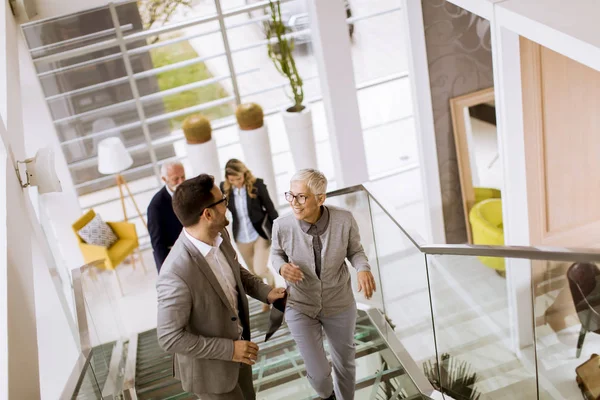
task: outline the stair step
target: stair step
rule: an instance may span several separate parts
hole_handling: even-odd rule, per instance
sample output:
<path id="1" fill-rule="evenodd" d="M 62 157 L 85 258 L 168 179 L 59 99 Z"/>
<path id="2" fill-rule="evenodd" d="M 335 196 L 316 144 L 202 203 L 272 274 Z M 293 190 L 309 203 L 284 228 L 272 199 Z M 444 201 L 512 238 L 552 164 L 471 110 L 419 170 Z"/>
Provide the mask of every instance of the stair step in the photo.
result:
<path id="1" fill-rule="evenodd" d="M 144 386 L 151 383 L 156 381 L 165 377 L 173 377 L 172 370 L 172 368 L 168 368 L 155 372 L 155 373 L 136 380 L 136 385 L 139 386 Z"/>

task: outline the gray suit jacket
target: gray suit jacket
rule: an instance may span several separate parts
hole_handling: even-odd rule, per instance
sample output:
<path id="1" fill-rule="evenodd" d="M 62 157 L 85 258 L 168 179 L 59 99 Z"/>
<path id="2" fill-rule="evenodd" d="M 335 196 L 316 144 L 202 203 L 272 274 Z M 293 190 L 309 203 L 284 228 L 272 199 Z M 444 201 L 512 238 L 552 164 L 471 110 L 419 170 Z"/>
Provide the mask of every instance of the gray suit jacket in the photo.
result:
<path id="1" fill-rule="evenodd" d="M 157 281 L 158 311 L 157 329 L 159 345 L 167 352 L 174 353 L 174 376 L 180 379 L 184 390 L 198 394 L 206 393 L 219 394 L 232 391 L 237 384 L 240 364 L 232 361 L 234 344 L 239 335 L 237 318 L 241 319 L 244 340 L 250 340 L 249 312 L 246 294 L 265 303 L 271 288 L 239 264 L 236 253 L 231 244 L 228 233 L 222 231 L 223 241 L 220 247 L 233 271 L 237 283 L 239 316 L 235 312 L 215 276 L 202 255 L 182 232 L 164 263 Z"/>

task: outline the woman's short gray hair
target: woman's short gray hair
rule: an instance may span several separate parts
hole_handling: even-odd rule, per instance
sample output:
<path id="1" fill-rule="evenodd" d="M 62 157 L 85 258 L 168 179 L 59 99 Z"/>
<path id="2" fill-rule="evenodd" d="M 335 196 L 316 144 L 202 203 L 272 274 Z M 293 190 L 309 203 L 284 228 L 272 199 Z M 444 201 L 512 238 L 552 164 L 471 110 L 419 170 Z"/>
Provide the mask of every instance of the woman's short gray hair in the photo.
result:
<path id="1" fill-rule="evenodd" d="M 316 195 L 323 194 L 327 193 L 327 179 L 323 173 L 315 169 L 303 169 L 296 172 L 291 178 L 291 182 L 304 182 L 312 193 Z"/>

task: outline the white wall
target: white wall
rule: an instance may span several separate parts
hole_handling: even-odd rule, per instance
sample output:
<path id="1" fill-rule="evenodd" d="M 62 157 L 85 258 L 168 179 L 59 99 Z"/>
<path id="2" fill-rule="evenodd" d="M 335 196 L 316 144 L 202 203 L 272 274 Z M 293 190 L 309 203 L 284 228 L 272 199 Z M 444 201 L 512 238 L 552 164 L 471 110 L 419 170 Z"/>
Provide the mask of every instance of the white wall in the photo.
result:
<path id="1" fill-rule="evenodd" d="M 504 182 L 502 196 L 504 239 L 506 245 L 523 246 L 530 246 L 529 227 L 529 215 L 527 199 L 527 186 L 525 170 L 525 151 L 521 81 L 519 36 L 515 33 L 503 28 L 494 20 L 492 24 L 492 43 L 494 62 L 496 111 L 497 115 L 497 127 L 500 157 Z M 520 355 L 520 350 L 531 345 L 535 339 L 531 322 L 534 316 L 531 287 L 531 261 L 523 259 L 506 259 L 508 300 L 511 325 L 511 338 L 515 352 Z"/>
<path id="2" fill-rule="evenodd" d="M 429 70 L 425 42 L 424 27 L 421 0 L 403 0 L 403 9 L 405 32 L 409 42 L 408 50 L 409 70 L 413 101 L 415 128 L 418 144 L 421 179 L 423 187 L 423 197 L 425 205 L 425 214 L 427 229 L 427 242 L 439 244 L 446 242 L 441 188 L 434 123 L 429 75 Z"/>
<path id="3" fill-rule="evenodd" d="M 42 1 L 36 1 L 38 14 L 33 20 L 62 16 L 68 14 L 86 10 L 97 7 L 105 6 L 110 2 L 107 0 L 44 0 Z"/>
<path id="4" fill-rule="evenodd" d="M 8 165 L 5 175 L 6 204 L 7 216 L 6 222 L 7 232 L 7 262 L 5 279 L 7 283 L 4 293 L 0 294 L 5 299 L 7 322 L 1 329 L 6 329 L 3 346 L 7 347 L 7 376 L 8 398 L 34 399 L 39 397 L 37 337 L 31 249 L 31 239 L 24 195 L 14 170 Z M 1 114 L 0 135 L 10 160 L 12 152 L 18 157 L 24 154 L 24 144 L 22 138 L 17 38 L 17 27 L 6 1 L 1 3 L 0 10 L 3 32 L 0 32 L 3 64 L 0 82 L 0 108 Z"/>
<path id="5" fill-rule="evenodd" d="M 36 237 L 35 232 L 40 230 L 35 217 L 34 208 L 28 195 L 29 189 L 22 189 L 14 170 L 14 160 L 22 160 L 34 154 L 37 149 L 28 148 L 39 144 L 32 138 L 53 135 L 48 126 L 28 131 L 29 139 L 26 144 L 23 120 L 23 112 L 27 113 L 29 119 L 40 118 L 40 109 L 34 107 L 30 109 L 31 93 L 22 92 L 19 50 L 20 31 L 5 1 L 0 6 L 0 29 L 0 111 L 2 119 L 0 123 L 0 138 L 8 151 L 8 165 L 0 183 L 6 184 L 2 189 L 6 194 L 6 229 L 7 263 L 0 278 L 7 286 L 0 286 L 0 304 L 6 312 L 7 323 L 1 325 L 0 346 L 6 349 L 6 358 L 0 358 L 2 375 L 8 381 L 0 383 L 2 387 L 7 388 L 9 399 L 32 399 L 41 398 L 56 399 L 74 365 L 73 354 L 77 354 L 77 346 L 68 323 L 64 308 L 60 306 L 59 295 L 50 274 L 48 258 L 40 257 L 47 245 L 44 238 Z M 28 108 L 22 108 L 22 104 L 27 104 Z"/>
<path id="6" fill-rule="evenodd" d="M 4 327 L 8 326 L 8 311 L 7 292 L 8 288 L 7 275 L 7 234 L 6 191 L 6 172 L 8 169 L 6 153 L 2 139 L 0 142 L 0 238 L 0 327 Z M 0 400 L 8 399 L 8 337 L 6 329 L 0 329 Z M 0 129 L 5 128 L 2 122 Z"/>
<path id="7" fill-rule="evenodd" d="M 24 118 L 23 123 L 24 127 L 25 145 L 28 157 L 33 156 L 38 149 L 49 146 L 54 150 L 56 163 L 56 171 L 62 184 L 63 192 L 46 195 L 39 198 L 32 198 L 35 205 L 40 207 L 40 219 L 50 242 L 57 245 L 51 247 L 60 275 L 65 285 L 64 292 L 70 295 L 66 298 L 71 299 L 70 270 L 81 266 L 84 262 L 75 236 L 70 225 L 79 218 L 82 214 L 78 199 L 69 170 L 58 139 L 43 93 L 24 39 L 20 35 L 19 40 L 19 63 L 21 78 L 21 92 Z"/>
<path id="8" fill-rule="evenodd" d="M 36 304 L 36 312 L 39 371 L 41 399 L 53 400 L 58 399 L 77 359 L 79 354 L 79 348 L 75 344 L 67 316 L 59 299 L 56 288 L 52 283 L 51 273 L 44 260 L 43 251 L 38 244 L 34 243 L 32 247 L 34 280 Z"/>

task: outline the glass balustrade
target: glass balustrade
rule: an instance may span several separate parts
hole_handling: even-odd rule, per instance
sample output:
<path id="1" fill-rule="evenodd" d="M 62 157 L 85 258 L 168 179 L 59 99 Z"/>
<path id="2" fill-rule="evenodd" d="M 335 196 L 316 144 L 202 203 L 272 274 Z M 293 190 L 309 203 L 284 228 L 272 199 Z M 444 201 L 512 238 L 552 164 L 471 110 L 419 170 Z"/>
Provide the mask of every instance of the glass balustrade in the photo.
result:
<path id="1" fill-rule="evenodd" d="M 578 251 L 563 249 L 454 245 L 430 246 L 399 222 L 400 217 L 380 197 L 368 184 L 329 193 L 326 205 L 346 208 L 352 212 L 359 227 L 362 243 L 377 284 L 377 291 L 370 300 L 357 290 L 355 270 L 349 266 L 358 312 L 355 335 L 357 374 L 356 399 L 452 398 L 457 399 L 579 399 L 582 395 L 576 381 L 578 370 L 588 391 L 597 390 L 598 381 L 581 365 L 600 351 L 600 298 L 600 253 L 592 250 Z M 120 383 L 129 379 L 138 399 L 162 398 L 183 399 L 196 397 L 182 390 L 181 383 L 173 378 L 173 356 L 159 348 L 155 329 L 137 329 L 122 322 L 117 302 L 118 284 L 111 272 L 105 271 L 90 275 L 92 268 L 85 266 L 82 278 L 92 352 L 80 376 L 75 398 L 93 398 L 110 389 L 118 395 Z M 260 347 L 259 358 L 252 371 L 258 399 L 317 399 L 306 377 L 304 362 L 285 323 L 267 343 L 263 342 L 270 320 L 258 301 L 249 299 L 252 338 Z M 130 377 L 120 378 L 112 370 L 134 354 L 135 363 Z"/>

